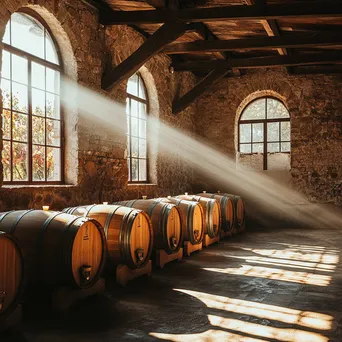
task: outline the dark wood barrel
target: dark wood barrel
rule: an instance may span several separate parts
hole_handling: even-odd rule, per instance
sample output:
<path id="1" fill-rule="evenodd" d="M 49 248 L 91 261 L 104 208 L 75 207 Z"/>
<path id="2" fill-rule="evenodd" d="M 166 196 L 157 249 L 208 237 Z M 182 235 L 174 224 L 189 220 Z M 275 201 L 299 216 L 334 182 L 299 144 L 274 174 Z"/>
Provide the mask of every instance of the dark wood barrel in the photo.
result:
<path id="1" fill-rule="evenodd" d="M 224 196 L 232 199 L 234 204 L 234 220 L 235 218 L 234 224 L 235 228 L 239 231 L 239 230 L 244 228 L 245 222 L 245 204 L 243 200 L 240 196 L 234 194 L 222 193 L 217 193 L 217 195 Z"/>
<path id="2" fill-rule="evenodd" d="M 226 232 L 230 232 L 234 228 L 235 220 L 235 216 L 234 203 L 233 199 L 227 196 L 203 192 L 204 193 L 197 194 L 200 196 L 215 199 L 219 201 L 221 210 L 221 223 L 222 229 Z"/>
<path id="3" fill-rule="evenodd" d="M 102 228 L 99 223 L 94 220 L 58 212 L 37 210 L 26 210 L 4 213 L 0 215 L 0 229 L 14 237 L 21 245 L 24 252 L 24 258 L 27 269 L 28 286 L 31 288 L 44 287 L 52 288 L 62 286 L 71 286 L 79 288 L 89 288 L 97 282 L 103 270 L 107 253 L 105 236 Z"/>
<path id="4" fill-rule="evenodd" d="M 176 205 L 180 210 L 182 214 L 182 218 L 184 235 L 184 240 L 187 241 L 194 245 L 202 242 L 204 235 L 204 212 L 202 206 L 197 202 L 184 200 L 171 197 L 172 198 L 160 198 L 156 199 L 157 201 L 169 203 Z"/>
<path id="5" fill-rule="evenodd" d="M 140 268 L 146 265 L 150 259 L 152 250 L 153 240 L 152 224 L 147 214 L 142 211 L 118 205 L 93 205 L 70 208 L 65 209 L 65 212 L 93 218 L 97 221 L 104 227 L 104 231 L 107 239 L 109 256 L 111 263 L 115 265 L 122 264 L 126 265 L 132 269 Z"/>
<path id="6" fill-rule="evenodd" d="M 3 232 L 0 232 L 0 325 L 17 307 L 20 302 L 25 286 L 25 280 L 24 263 L 22 251 L 17 242 L 13 238 L 13 237 Z"/>
<path id="7" fill-rule="evenodd" d="M 149 215 L 152 222 L 154 237 L 153 249 L 163 249 L 166 253 L 170 254 L 178 252 L 183 242 L 183 234 L 181 214 L 177 206 L 167 203 L 161 203 L 152 199 L 143 199 L 141 200 L 135 200 L 118 202 L 116 203 L 124 206 L 142 210 Z"/>
<path id="8" fill-rule="evenodd" d="M 211 199 L 204 197 L 193 195 L 180 195 L 175 197 L 177 198 L 192 201 L 198 202 L 202 207 L 204 212 L 205 222 L 205 232 L 210 238 L 214 238 L 219 235 L 221 227 L 221 221 L 220 223 L 221 218 L 220 213 L 220 205 L 218 201 L 214 199 Z"/>

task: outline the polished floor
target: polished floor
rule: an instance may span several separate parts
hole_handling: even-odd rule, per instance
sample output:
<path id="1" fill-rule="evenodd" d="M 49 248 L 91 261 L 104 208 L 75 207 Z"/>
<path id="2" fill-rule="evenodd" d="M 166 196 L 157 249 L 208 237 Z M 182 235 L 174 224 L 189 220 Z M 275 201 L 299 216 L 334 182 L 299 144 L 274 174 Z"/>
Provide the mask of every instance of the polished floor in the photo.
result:
<path id="1" fill-rule="evenodd" d="M 340 230 L 300 229 L 260 230 L 246 233 L 205 249 L 180 262 L 169 263 L 163 270 L 156 270 L 150 278 L 146 277 L 133 281 L 123 289 L 109 282 L 106 294 L 89 299 L 72 309 L 70 316 L 60 320 L 46 316 L 28 317 L 18 331 L 3 336 L 1 340 L 35 342 L 72 342 L 153 341 L 288 341 L 309 342 L 342 341 L 341 321 L 342 303 L 342 270 L 340 258 L 342 239 Z"/>

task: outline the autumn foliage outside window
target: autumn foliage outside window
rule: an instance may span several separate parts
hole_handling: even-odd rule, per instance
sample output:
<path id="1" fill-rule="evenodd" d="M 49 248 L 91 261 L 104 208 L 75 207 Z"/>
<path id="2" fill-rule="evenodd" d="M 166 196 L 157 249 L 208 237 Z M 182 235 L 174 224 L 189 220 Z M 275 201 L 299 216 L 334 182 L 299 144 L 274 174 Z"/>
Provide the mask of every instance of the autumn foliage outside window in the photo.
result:
<path id="1" fill-rule="evenodd" d="M 17 183 L 60 183 L 62 179 L 62 124 L 60 108 L 60 68 L 59 60 L 54 43 L 48 31 L 39 21 L 27 14 L 18 12 L 13 14 L 7 26 L 3 40 L 1 79 L 2 102 L 3 106 L 2 118 L 3 144 L 2 158 L 4 182 Z"/>

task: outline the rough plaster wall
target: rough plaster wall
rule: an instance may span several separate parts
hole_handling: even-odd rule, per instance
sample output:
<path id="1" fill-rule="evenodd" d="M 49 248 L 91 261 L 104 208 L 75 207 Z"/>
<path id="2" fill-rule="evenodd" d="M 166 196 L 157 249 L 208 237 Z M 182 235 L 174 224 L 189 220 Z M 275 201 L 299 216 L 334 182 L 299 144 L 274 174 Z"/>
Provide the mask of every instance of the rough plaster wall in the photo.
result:
<path id="1" fill-rule="evenodd" d="M 268 90 L 278 93 L 288 107 L 291 117 L 291 172 L 293 186 L 307 196 L 308 200 L 342 205 L 342 161 L 341 157 L 342 145 L 342 106 L 341 95 L 342 75 L 310 75 L 296 76 L 288 75 L 285 69 L 274 69 L 272 70 L 256 70 L 238 78 L 227 78 L 223 79 L 213 86 L 210 92 L 203 94 L 197 103 L 197 112 L 196 131 L 203 139 L 215 145 L 219 150 L 235 160 L 236 149 L 235 140 L 235 127 L 238 108 L 245 98 L 254 92 Z M 204 187 L 210 188 L 216 186 L 209 180 L 199 176 L 195 187 L 200 191 Z M 269 175 L 276 176 L 275 170 Z"/>
<path id="2" fill-rule="evenodd" d="M 83 117 L 79 117 L 76 111 L 72 116 L 72 129 L 66 133 L 72 136 L 72 144 L 77 146 L 73 156 L 79 160 L 76 166 L 69 165 L 68 173 L 75 171 L 74 182 L 67 186 L 1 186 L 0 191 L 0 211 L 12 209 L 38 208 L 45 204 L 56 210 L 75 205 L 135 198 L 145 194 L 150 197 L 182 192 L 188 190 L 193 182 L 192 171 L 178 158 L 166 158 L 153 152 L 156 184 L 140 185 L 127 185 L 127 162 L 125 158 L 126 142 L 125 136 L 115 136 L 108 131 L 98 130 Z M 98 22 L 97 12 L 79 0 L 62 0 L 58 2 L 48 0 L 44 1 L 34 1 L 34 7 L 49 24 L 49 16 L 54 16 L 59 23 L 59 28 L 69 38 L 77 65 L 77 74 L 75 78 L 81 84 L 110 97 L 120 103 L 125 104 L 126 85 L 125 81 L 109 94 L 101 90 L 101 80 L 103 71 L 112 67 L 124 59 L 141 45 L 144 39 L 133 30 L 124 26 L 112 28 L 106 32 Z M 173 96 L 181 95 L 193 86 L 195 79 L 191 73 L 170 74 L 169 69 L 170 61 L 164 56 L 157 56 L 147 63 L 144 78 L 154 80 L 157 93 L 150 100 L 156 109 L 154 114 L 159 116 L 161 120 L 190 133 L 194 133 L 194 105 L 176 117 L 172 113 L 172 104 Z M 32 5 L 26 0 L 14 0 L 10 1 L 0 0 L 0 34 L 1 38 L 11 14 L 23 6 Z M 72 69 L 72 58 L 64 57 L 66 70 Z M 53 32 L 58 38 L 61 33 L 53 27 Z M 0 187 L 2 183 L 2 169 L 0 169 Z M 55 2 L 59 6 L 52 8 Z"/>

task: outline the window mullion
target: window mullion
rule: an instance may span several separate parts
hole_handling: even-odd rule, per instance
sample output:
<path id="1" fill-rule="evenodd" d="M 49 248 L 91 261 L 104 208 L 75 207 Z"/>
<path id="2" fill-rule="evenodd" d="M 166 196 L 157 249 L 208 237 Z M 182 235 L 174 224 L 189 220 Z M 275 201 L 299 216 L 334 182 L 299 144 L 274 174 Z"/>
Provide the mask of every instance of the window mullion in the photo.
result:
<path id="1" fill-rule="evenodd" d="M 267 98 L 265 98 L 265 116 L 266 120 L 264 122 L 264 166 L 263 164 L 264 170 L 267 170 L 268 165 L 267 156 L 268 158 L 267 153 L 268 148 L 267 143 L 267 128 L 268 130 L 267 121 Z"/>
<path id="2" fill-rule="evenodd" d="M 29 183 L 32 183 L 33 179 L 33 151 L 32 140 L 33 135 L 32 131 L 33 127 L 32 122 L 32 61 L 28 59 L 28 179 Z"/>
<path id="3" fill-rule="evenodd" d="M 133 161 L 132 156 L 132 135 L 131 137 L 132 130 L 131 117 L 131 99 L 129 99 L 129 131 L 130 149 L 130 157 L 129 155 L 130 163 L 130 175 L 129 180 L 132 181 L 132 165 Z"/>

